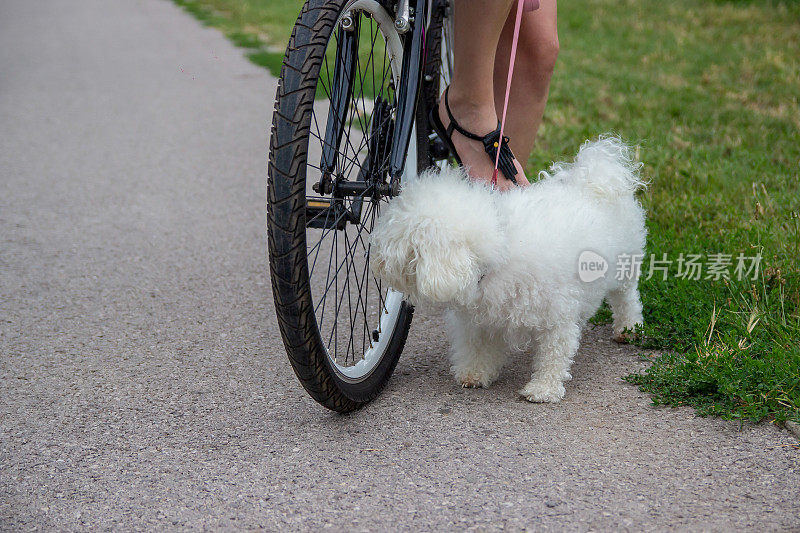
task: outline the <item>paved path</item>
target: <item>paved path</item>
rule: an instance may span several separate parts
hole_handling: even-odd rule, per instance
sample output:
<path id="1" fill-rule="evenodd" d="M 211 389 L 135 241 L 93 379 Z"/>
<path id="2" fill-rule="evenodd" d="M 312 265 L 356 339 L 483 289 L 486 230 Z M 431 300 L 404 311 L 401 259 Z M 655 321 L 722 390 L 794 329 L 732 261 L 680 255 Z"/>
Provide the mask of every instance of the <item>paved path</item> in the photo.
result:
<path id="1" fill-rule="evenodd" d="M 633 350 L 611 344 L 606 327 L 586 333 L 566 401 L 558 405 L 530 405 L 513 394 L 526 378 L 524 359 L 491 390 L 462 390 L 448 377 L 443 332 L 436 314 L 420 312 L 395 376 L 380 400 L 361 412 L 343 417 L 321 409 L 301 390 L 285 358 L 273 314 L 266 264 L 264 210 L 267 127 L 276 81 L 249 63 L 221 37 L 163 0 L 6 0 L 0 3 L 0 530 L 101 528 L 157 530 L 174 528 L 357 529 L 622 529 L 797 530 L 800 526 L 800 457 L 794 437 L 770 425 L 746 426 L 695 417 L 690 410 L 652 409 L 648 398 L 618 378 L 642 367 Z"/>

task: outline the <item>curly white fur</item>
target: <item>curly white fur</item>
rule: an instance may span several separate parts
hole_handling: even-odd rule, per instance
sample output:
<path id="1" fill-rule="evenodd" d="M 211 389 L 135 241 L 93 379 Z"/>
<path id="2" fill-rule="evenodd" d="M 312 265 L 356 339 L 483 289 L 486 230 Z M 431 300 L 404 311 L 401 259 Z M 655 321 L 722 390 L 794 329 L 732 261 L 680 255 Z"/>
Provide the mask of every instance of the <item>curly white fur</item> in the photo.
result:
<path id="1" fill-rule="evenodd" d="M 632 161 L 628 147 L 617 138 L 607 137 L 583 145 L 573 163 L 556 163 L 531 187 L 499 193 L 467 180 L 462 169 L 447 169 L 423 174 L 392 200 L 372 231 L 370 264 L 374 273 L 415 303 L 447 304 L 453 374 L 464 387 L 486 387 L 497 378 L 509 351 L 534 348 L 532 377 L 520 393 L 533 402 L 559 402 L 565 394 L 563 383 L 571 378 L 570 367 L 578 347 L 582 328 L 606 298 L 614 313 L 613 336 L 620 341 L 625 330 L 643 322 L 637 278 L 617 280 L 614 264 L 622 254 L 643 254 L 646 234 L 643 210 L 633 194 L 643 184 L 638 175 L 639 166 Z M 610 264 L 607 275 L 591 282 L 581 281 L 578 274 L 578 256 L 587 249 L 602 255 Z"/>

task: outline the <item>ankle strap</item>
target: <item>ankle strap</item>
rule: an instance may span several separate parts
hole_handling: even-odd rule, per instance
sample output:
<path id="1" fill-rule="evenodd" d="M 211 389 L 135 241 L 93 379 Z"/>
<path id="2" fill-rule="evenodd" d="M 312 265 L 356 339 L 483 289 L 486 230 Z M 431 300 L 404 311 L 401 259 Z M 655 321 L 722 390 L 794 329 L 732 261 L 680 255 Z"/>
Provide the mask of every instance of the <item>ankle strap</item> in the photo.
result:
<path id="1" fill-rule="evenodd" d="M 488 136 L 500 132 L 500 123 L 499 121 L 496 129 L 488 134 L 481 136 L 468 131 L 461 126 L 456 120 L 453 115 L 449 105 L 449 85 L 444 93 L 445 107 L 450 123 L 447 129 L 448 136 L 451 136 L 454 129 L 464 136 L 472 140 L 483 141 Z"/>

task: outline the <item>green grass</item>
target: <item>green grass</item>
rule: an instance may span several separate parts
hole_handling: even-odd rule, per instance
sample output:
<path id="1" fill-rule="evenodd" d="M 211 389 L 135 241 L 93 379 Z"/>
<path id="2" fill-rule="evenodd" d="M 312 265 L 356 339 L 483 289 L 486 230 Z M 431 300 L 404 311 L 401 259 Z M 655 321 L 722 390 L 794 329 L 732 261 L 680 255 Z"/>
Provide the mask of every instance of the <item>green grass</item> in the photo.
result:
<path id="1" fill-rule="evenodd" d="M 559 5 L 560 56 L 552 84 L 550 100 L 529 169 L 542 169 L 554 160 L 571 158 L 583 140 L 610 131 L 639 145 L 638 153 L 651 186 L 641 196 L 648 213 L 648 254 L 675 260 L 682 254 L 701 254 L 704 262 L 713 253 L 764 257 L 757 280 L 687 280 L 677 278 L 675 262 L 666 281 L 657 276 L 641 282 L 646 324 L 638 342 L 646 351 L 659 350 L 647 372 L 625 378 L 651 394 L 656 404 L 695 406 L 699 413 L 741 419 L 800 420 L 800 221 L 800 3 L 795 1 L 577 0 Z M 251 59 L 277 73 L 282 53 L 301 3 L 296 0 L 175 0 L 206 23 L 221 28 L 236 44 L 251 49 Z M 609 319 L 607 308 L 594 319 L 595 323 Z"/>
<path id="2" fill-rule="evenodd" d="M 762 271 L 757 280 L 678 280 L 674 262 L 667 281 L 657 276 L 641 283 L 646 325 L 640 342 L 643 347 L 665 350 L 644 375 L 628 376 L 660 404 L 695 406 L 699 413 L 751 420 L 800 418 L 800 274 L 798 267 L 800 192 L 800 5 L 765 2 L 578 2 L 561 5 L 559 15 L 561 51 L 545 119 L 530 167 L 542 168 L 551 160 L 570 157 L 581 140 L 609 130 L 637 143 L 650 188 L 641 196 L 648 213 L 648 254 L 675 260 L 682 254 L 701 254 L 706 262 L 710 253 L 763 255 Z"/>

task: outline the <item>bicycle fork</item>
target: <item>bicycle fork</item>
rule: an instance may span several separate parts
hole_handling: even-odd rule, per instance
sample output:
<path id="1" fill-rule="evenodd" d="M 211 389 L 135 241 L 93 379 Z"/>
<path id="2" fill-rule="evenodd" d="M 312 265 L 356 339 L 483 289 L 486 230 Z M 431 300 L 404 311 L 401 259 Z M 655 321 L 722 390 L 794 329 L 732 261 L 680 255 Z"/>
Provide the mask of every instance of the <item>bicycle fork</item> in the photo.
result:
<path id="1" fill-rule="evenodd" d="M 400 177 L 403 172 L 406 157 L 413 129 L 425 58 L 425 25 L 428 19 L 428 0 L 416 0 L 416 8 L 411 14 L 412 29 L 402 45 L 404 49 L 399 91 L 400 96 L 397 107 L 395 124 L 389 168 L 390 184 L 390 197 L 399 193 Z"/>
<path id="2" fill-rule="evenodd" d="M 428 0 L 401 0 L 395 25 L 398 30 L 405 33 L 401 74 L 396 92 L 398 96 L 392 133 L 388 172 L 389 183 L 368 179 L 339 183 L 333 176 L 336 164 L 337 151 L 346 123 L 350 97 L 356 73 L 359 43 L 359 17 L 346 13 L 340 24 L 333 78 L 331 85 L 331 102 L 325 130 L 320 167 L 322 174 L 319 182 L 313 185 L 313 190 L 320 194 L 332 194 L 336 196 L 393 196 L 399 193 L 400 178 L 404 170 L 406 156 L 413 131 L 418 97 L 422 80 L 422 69 L 425 59 L 425 25 L 428 19 Z M 367 168 L 361 172 L 372 178 L 378 169 L 368 168 L 378 163 L 377 158 L 368 157 L 366 162 Z M 414 1 L 414 9 L 408 6 Z"/>

